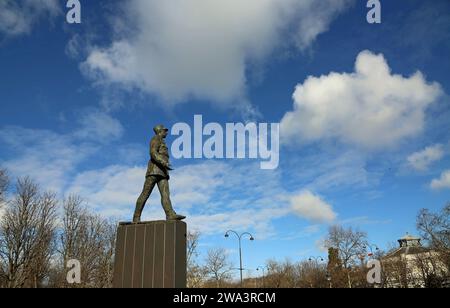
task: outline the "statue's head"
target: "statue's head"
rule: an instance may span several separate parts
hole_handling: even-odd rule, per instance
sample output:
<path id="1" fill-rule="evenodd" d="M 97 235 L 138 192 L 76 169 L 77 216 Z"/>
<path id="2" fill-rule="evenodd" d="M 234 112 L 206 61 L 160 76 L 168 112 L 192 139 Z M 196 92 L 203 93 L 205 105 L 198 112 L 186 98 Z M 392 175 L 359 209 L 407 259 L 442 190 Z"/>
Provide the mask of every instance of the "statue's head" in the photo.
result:
<path id="1" fill-rule="evenodd" d="M 156 135 L 161 135 L 159 136 L 166 137 L 167 135 L 169 130 L 162 125 L 156 125 L 158 126 L 154 127 L 154 131 Z"/>

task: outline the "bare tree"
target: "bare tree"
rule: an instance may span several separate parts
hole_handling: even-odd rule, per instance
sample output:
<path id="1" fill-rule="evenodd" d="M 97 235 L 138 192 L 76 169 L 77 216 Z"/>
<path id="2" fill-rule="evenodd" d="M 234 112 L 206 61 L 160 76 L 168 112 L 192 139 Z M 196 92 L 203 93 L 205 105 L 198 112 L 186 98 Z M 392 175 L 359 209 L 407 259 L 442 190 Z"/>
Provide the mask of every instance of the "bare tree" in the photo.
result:
<path id="1" fill-rule="evenodd" d="M 198 264 L 198 246 L 200 234 L 199 232 L 188 232 L 187 237 L 187 288 L 197 288 L 202 287 L 204 283 L 207 276 L 206 271 L 204 267 Z"/>
<path id="2" fill-rule="evenodd" d="M 110 287 L 112 283 L 114 251 L 116 232 L 116 224 L 103 219 L 97 215 L 90 213 L 84 205 L 81 198 L 73 195 L 64 200 L 63 224 L 61 234 L 59 240 L 59 253 L 61 258 L 62 264 L 60 264 L 61 270 L 60 281 L 55 284 L 68 287 L 64 277 L 66 263 L 72 259 L 78 260 L 81 265 L 81 284 L 77 285 L 79 287 L 94 287 L 101 288 Z"/>
<path id="3" fill-rule="evenodd" d="M 419 231 L 422 238 L 429 243 L 430 247 L 435 250 L 440 254 L 443 263 L 447 266 L 447 269 L 450 273 L 450 203 L 444 207 L 440 213 L 432 213 L 426 209 L 422 209 L 417 216 L 417 228 Z"/>
<path id="4" fill-rule="evenodd" d="M 33 281 L 30 281 L 28 286 L 36 288 L 40 287 L 41 283 L 47 278 L 50 270 L 55 252 L 56 244 L 57 210 L 58 202 L 54 193 L 44 193 L 40 199 L 40 208 L 37 222 L 38 230 L 36 237 L 36 250 L 30 263 L 29 274 Z"/>
<path id="5" fill-rule="evenodd" d="M 440 288 L 445 280 L 447 272 L 442 263 L 439 255 L 432 251 L 428 251 L 423 253 L 414 255 L 412 259 L 411 266 L 416 269 L 415 277 L 415 286 L 430 288 Z"/>
<path id="6" fill-rule="evenodd" d="M 281 288 L 282 282 L 284 278 L 282 267 L 277 261 L 273 260 L 268 260 L 267 263 L 267 267 L 266 286 L 269 288 Z"/>
<path id="7" fill-rule="evenodd" d="M 116 235 L 116 224 L 90 212 L 79 197 L 71 196 L 64 201 L 61 220 L 58 225 L 57 199 L 54 194 L 41 192 L 37 185 L 28 178 L 18 180 L 15 191 L 11 200 L 4 200 L 8 182 L 7 172 L 2 169 L 0 173 L 0 202 L 7 201 L 4 205 L 0 219 L 0 287 L 16 288 L 25 287 L 91 287 L 104 288 L 112 286 L 113 266 Z M 81 284 L 75 285 L 69 285 L 66 280 L 67 270 L 66 266 L 71 259 L 75 259 L 81 262 Z M 191 257 L 196 254 L 197 239 L 192 247 Z"/>
<path id="8" fill-rule="evenodd" d="M 193 261 L 197 256 L 198 258 L 198 246 L 200 234 L 199 232 L 193 232 L 189 231 L 187 235 L 187 262 L 188 264 Z"/>
<path id="9" fill-rule="evenodd" d="M 228 258 L 226 251 L 222 248 L 218 248 L 214 249 L 210 249 L 207 255 L 205 268 L 207 273 L 211 278 L 219 289 L 223 284 L 231 279 L 231 275 L 232 267 L 231 263 Z"/>
<path id="10" fill-rule="evenodd" d="M 353 230 L 350 226 L 347 230 L 341 226 L 332 226 L 329 230 L 328 237 L 325 242 L 328 247 L 332 247 L 338 249 L 339 253 L 339 257 L 345 269 L 354 264 L 355 264 L 361 255 L 365 254 L 366 249 L 363 247 L 367 246 L 367 233 L 356 230 Z"/>
<path id="11" fill-rule="evenodd" d="M 265 279 L 265 283 L 267 287 L 272 288 L 291 288 L 295 287 L 299 285 L 298 269 L 298 265 L 293 264 L 289 259 L 283 262 L 278 262 L 274 260 L 269 260 L 267 263 L 267 274 Z"/>
<path id="12" fill-rule="evenodd" d="M 100 288 L 108 288 L 112 287 L 113 277 L 114 262 L 116 239 L 116 232 L 117 226 L 115 222 L 100 218 L 100 216 L 96 216 L 98 217 L 97 223 L 99 223 L 101 232 L 100 237 L 99 243 L 101 243 L 101 248 L 99 248 L 98 266 L 95 272 L 95 287 Z"/>
<path id="13" fill-rule="evenodd" d="M 285 288 L 293 288 L 298 286 L 299 280 L 298 274 L 296 270 L 296 265 L 288 259 L 281 263 L 280 266 L 281 272 L 279 273 L 282 278 L 283 276 L 280 287 Z"/>
<path id="14" fill-rule="evenodd" d="M 442 209 L 441 213 L 432 213 L 426 209 L 422 209 L 419 213 L 417 219 L 417 227 L 421 234 L 424 239 L 429 242 L 432 247 L 440 249 L 450 249 L 450 202 Z"/>
<path id="15" fill-rule="evenodd" d="M 16 188 L 15 197 L 8 205 L 0 221 L 0 252 L 1 274 L 7 287 L 11 288 L 26 287 L 39 287 L 48 274 L 51 261 L 54 251 L 54 243 L 56 228 L 56 221 L 57 217 L 56 212 L 57 202 L 54 194 L 49 193 L 41 194 L 37 186 L 28 178 L 18 180 Z"/>
<path id="16" fill-rule="evenodd" d="M 283 262 L 279 262 L 274 260 L 269 260 L 266 267 L 267 271 L 264 280 L 264 285 L 269 288 L 324 288 L 328 286 L 327 279 L 326 263 L 322 264 L 316 261 L 304 261 L 295 263 L 287 259 Z"/>
<path id="17" fill-rule="evenodd" d="M 406 259 L 401 256 L 397 256 L 383 261 L 383 285 L 389 288 L 409 288 L 409 283 L 412 279 L 411 267 L 409 267 Z"/>
<path id="18" fill-rule="evenodd" d="M 327 278 L 327 269 L 326 264 L 322 264 L 315 261 L 306 261 L 300 262 L 296 265 L 296 272 L 295 274 L 297 282 L 295 287 L 306 288 L 327 288 L 329 284 L 328 285 Z"/>

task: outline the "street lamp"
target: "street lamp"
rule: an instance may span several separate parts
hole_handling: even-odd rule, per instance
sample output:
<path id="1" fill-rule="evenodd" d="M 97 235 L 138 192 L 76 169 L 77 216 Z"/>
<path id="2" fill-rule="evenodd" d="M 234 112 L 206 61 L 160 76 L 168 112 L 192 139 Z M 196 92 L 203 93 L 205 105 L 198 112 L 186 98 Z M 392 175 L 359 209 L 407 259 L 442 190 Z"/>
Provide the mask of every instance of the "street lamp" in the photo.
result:
<path id="1" fill-rule="evenodd" d="M 225 237 L 228 238 L 230 233 L 232 233 L 236 235 L 239 241 L 239 252 L 240 262 L 240 266 L 239 271 L 240 269 L 240 274 L 241 288 L 243 285 L 243 273 L 242 254 L 242 249 L 241 240 L 244 235 L 248 235 L 251 242 L 255 240 L 253 236 L 249 233 L 247 232 L 240 234 L 239 235 L 236 231 L 230 230 L 225 233 Z"/>
<path id="2" fill-rule="evenodd" d="M 255 270 L 259 271 L 260 269 L 262 272 L 262 278 L 263 288 L 265 288 L 265 269 L 269 270 L 269 268 L 265 266 L 261 267 L 259 267 Z"/>
<path id="3" fill-rule="evenodd" d="M 368 248 L 370 251 L 371 252 L 367 255 L 370 257 L 373 257 L 374 255 L 374 249 L 377 253 L 380 250 L 378 246 L 374 244 L 366 244 L 368 245 L 364 245 L 363 248 L 367 250 Z"/>
<path id="4" fill-rule="evenodd" d="M 318 265 L 319 263 L 319 259 L 320 261 L 320 262 L 324 262 L 324 259 L 322 257 L 318 256 L 316 257 L 312 256 L 308 259 L 310 262 L 315 261 Z"/>
<path id="5" fill-rule="evenodd" d="M 326 261 L 320 256 L 315 256 L 317 257 L 312 256 L 307 260 L 311 263 L 309 265 L 311 268 L 312 270 L 313 268 L 319 270 L 323 267 L 320 264 L 320 263 Z M 313 278 L 311 278 L 310 285 L 311 288 L 313 288 Z M 317 274 L 316 275 L 317 277 Z"/>

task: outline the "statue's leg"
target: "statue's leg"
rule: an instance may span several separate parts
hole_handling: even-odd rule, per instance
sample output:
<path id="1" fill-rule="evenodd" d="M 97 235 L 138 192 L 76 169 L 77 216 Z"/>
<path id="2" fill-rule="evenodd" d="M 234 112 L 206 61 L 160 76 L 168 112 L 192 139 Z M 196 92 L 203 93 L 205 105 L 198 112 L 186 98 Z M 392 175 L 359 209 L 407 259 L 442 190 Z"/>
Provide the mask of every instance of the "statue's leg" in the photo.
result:
<path id="1" fill-rule="evenodd" d="M 140 222 L 142 212 L 148 199 L 150 196 L 156 184 L 157 180 L 154 176 L 147 176 L 144 185 L 143 190 L 136 203 L 136 207 L 134 215 L 133 220 L 134 223 Z"/>
<path id="2" fill-rule="evenodd" d="M 161 196 L 161 200 L 162 206 L 166 214 L 167 219 L 170 219 L 176 216 L 176 214 L 172 206 L 172 204 L 170 198 L 169 181 L 165 178 L 161 178 L 158 182 L 158 186 Z"/>

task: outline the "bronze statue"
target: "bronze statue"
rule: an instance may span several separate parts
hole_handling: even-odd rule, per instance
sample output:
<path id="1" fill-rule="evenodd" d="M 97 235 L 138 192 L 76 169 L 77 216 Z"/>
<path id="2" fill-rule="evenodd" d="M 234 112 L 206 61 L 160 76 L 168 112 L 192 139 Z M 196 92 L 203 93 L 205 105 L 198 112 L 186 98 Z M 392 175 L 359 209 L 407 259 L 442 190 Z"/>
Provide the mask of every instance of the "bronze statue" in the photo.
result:
<path id="1" fill-rule="evenodd" d="M 159 125 L 154 128 L 155 135 L 152 139 L 150 145 L 150 159 L 147 170 L 145 183 L 141 194 L 136 203 L 136 207 L 133 219 L 133 223 L 140 223 L 141 215 L 147 201 L 156 185 L 157 185 L 161 195 L 161 203 L 166 215 L 166 220 L 182 220 L 186 218 L 185 216 L 179 215 L 173 210 L 172 204 L 170 198 L 169 184 L 168 181 L 170 178 L 169 173 L 172 169 L 169 162 L 169 151 L 164 139 L 168 136 L 168 130 L 163 125 Z"/>

